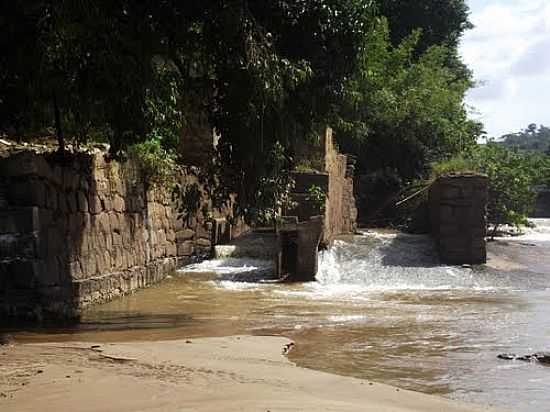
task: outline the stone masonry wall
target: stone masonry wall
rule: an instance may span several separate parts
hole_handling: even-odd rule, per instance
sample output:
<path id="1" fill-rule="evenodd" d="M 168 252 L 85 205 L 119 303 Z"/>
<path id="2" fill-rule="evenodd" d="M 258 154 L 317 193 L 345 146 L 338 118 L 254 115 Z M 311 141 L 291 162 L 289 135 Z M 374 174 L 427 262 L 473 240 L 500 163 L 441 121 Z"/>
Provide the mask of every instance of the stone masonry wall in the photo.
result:
<path id="1" fill-rule="evenodd" d="M 456 264 L 481 264 L 486 262 L 486 208 L 488 197 L 488 178 L 482 175 L 474 174 L 451 174 L 439 178 L 431 187 L 429 197 L 430 215 L 432 234 L 436 241 L 440 257 L 445 263 Z"/>
<path id="2" fill-rule="evenodd" d="M 135 165 L 130 162 L 121 163 L 106 160 L 105 154 L 97 150 L 91 154 L 74 154 L 60 162 L 52 154 L 23 151 L 0 158 L 0 319 L 7 317 L 30 318 L 64 318 L 77 316 L 80 309 L 90 304 L 103 302 L 161 280 L 180 264 L 188 263 L 196 256 L 209 255 L 213 234 L 212 224 L 205 222 L 201 215 L 193 216 L 185 223 L 177 217 L 176 209 L 167 190 L 160 188 L 147 189 Z M 182 183 L 196 183 L 196 178 L 189 173 L 181 177 Z"/>
<path id="3" fill-rule="evenodd" d="M 322 243 L 329 245 L 337 235 L 354 232 L 356 226 L 357 212 L 355 201 L 353 184 L 353 176 L 349 173 L 348 160 L 346 156 L 339 153 L 334 146 L 331 129 L 327 128 L 321 148 L 312 148 L 313 156 L 320 150 L 324 155 L 322 155 L 324 171 L 306 173 L 301 171 L 293 173 L 295 184 L 291 199 L 298 205 L 284 213 L 288 216 L 296 216 L 299 222 L 304 222 L 317 215 L 324 215 Z M 326 195 L 326 200 L 324 213 L 320 211 L 318 206 L 308 200 L 308 189 L 313 186 L 318 186 Z"/>
<path id="4" fill-rule="evenodd" d="M 327 204 L 325 210 L 325 225 L 323 237 L 325 243 L 331 243 L 335 236 L 346 233 L 352 233 L 356 230 L 357 212 L 353 186 L 353 176 L 348 175 L 348 170 L 347 157 L 338 152 L 333 142 L 333 136 L 332 129 L 327 128 L 324 141 L 325 157 L 325 169 L 329 177 L 327 199 Z"/>

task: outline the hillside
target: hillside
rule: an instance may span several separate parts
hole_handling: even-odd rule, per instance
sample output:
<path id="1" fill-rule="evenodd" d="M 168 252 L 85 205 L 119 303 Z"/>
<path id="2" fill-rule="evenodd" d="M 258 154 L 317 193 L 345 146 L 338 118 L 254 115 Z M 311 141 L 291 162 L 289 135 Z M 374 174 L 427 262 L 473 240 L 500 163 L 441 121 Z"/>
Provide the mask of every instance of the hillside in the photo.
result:
<path id="1" fill-rule="evenodd" d="M 550 154 L 550 128 L 542 125 L 538 126 L 535 124 L 530 124 L 526 129 L 519 132 L 505 135 L 498 139 L 498 143 L 508 148 L 514 148 L 527 151 Z"/>

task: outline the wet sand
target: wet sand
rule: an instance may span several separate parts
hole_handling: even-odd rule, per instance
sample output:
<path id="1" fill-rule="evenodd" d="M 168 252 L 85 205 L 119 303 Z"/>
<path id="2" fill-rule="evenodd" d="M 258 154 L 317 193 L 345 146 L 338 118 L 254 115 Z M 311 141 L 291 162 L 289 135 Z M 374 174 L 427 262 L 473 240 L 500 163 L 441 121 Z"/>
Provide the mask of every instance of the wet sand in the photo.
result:
<path id="1" fill-rule="evenodd" d="M 25 345 L 20 344 L 0 346 L 0 411 L 7 412 L 41 411 L 45 409 L 61 411 L 179 411 L 356 411 L 397 412 L 414 411 L 439 412 L 486 411 L 495 409 L 480 408 L 364 380 L 339 376 L 297 367 L 283 355 L 290 342 L 287 338 L 258 336 L 235 336 L 229 337 L 156 342 L 139 342 L 108 344 L 74 343 L 56 343 Z"/>

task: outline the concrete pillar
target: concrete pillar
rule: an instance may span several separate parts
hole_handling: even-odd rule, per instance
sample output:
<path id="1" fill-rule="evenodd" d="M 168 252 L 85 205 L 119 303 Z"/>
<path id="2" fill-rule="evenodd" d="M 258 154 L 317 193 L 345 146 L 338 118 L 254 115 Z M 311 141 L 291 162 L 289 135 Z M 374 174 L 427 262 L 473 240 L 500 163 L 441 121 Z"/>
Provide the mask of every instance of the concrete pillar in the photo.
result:
<path id="1" fill-rule="evenodd" d="M 276 264 L 278 274 L 280 278 L 290 282 L 303 282 L 314 281 L 318 268 L 318 250 L 323 230 L 323 218 L 320 216 L 316 216 L 307 221 L 298 223 L 297 218 L 290 217 L 278 230 L 279 242 L 279 252 Z"/>
<path id="2" fill-rule="evenodd" d="M 443 262 L 451 264 L 481 264 L 486 262 L 486 210 L 488 198 L 488 176 L 477 174 L 450 174 L 441 177 L 431 186 L 429 198 L 431 227 L 432 234 L 436 241 L 440 257 Z"/>

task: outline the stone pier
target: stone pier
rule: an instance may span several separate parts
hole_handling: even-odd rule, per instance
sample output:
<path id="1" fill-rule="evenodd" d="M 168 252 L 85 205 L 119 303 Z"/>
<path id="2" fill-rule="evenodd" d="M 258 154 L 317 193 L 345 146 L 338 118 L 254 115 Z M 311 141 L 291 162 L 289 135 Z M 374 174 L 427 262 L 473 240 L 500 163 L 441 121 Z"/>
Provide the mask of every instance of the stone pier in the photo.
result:
<path id="1" fill-rule="evenodd" d="M 295 282 L 307 282 L 314 281 L 318 268 L 318 250 L 324 228 L 322 216 L 315 216 L 304 222 L 298 222 L 297 217 L 287 217 L 283 223 L 278 227 L 279 251 L 276 263 L 276 268 L 282 279 Z"/>
<path id="2" fill-rule="evenodd" d="M 436 241 L 439 254 L 442 261 L 451 264 L 480 264 L 485 263 L 487 258 L 486 247 L 486 210 L 488 198 L 488 176 L 477 174 L 450 174 L 441 177 L 435 181 L 430 190 L 429 197 L 430 215 L 432 234 Z"/>

